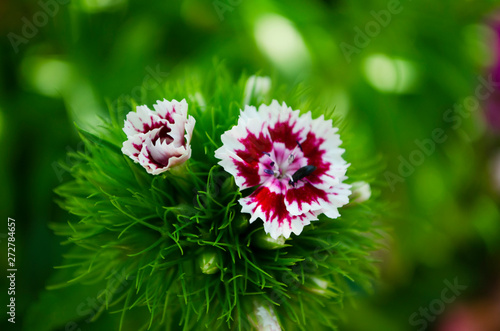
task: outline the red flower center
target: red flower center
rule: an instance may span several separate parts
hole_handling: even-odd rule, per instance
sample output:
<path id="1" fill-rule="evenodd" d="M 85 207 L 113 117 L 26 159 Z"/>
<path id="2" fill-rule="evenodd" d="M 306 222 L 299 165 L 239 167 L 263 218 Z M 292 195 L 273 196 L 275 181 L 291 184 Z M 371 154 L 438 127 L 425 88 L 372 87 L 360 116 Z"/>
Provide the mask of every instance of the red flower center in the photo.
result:
<path id="1" fill-rule="evenodd" d="M 155 137 L 152 141 L 156 144 L 157 140 L 159 139 L 162 144 L 164 143 L 169 144 L 174 140 L 169 134 L 171 131 L 172 130 L 168 127 L 166 126 L 163 126 L 157 133 Z"/>

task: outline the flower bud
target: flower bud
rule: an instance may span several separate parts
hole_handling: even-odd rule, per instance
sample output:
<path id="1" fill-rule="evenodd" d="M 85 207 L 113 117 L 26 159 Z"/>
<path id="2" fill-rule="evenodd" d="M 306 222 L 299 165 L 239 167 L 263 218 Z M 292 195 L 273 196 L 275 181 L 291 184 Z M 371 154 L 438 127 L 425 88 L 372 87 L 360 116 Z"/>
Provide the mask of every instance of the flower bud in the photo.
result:
<path id="1" fill-rule="evenodd" d="M 250 321 L 257 330 L 262 331 L 280 331 L 281 327 L 279 324 L 278 320 L 274 311 L 269 305 L 262 305 L 254 302 L 254 312 L 249 318 Z"/>
<path id="2" fill-rule="evenodd" d="M 198 258 L 198 264 L 200 268 L 202 273 L 207 274 L 213 274 L 219 271 L 219 267 L 217 266 L 218 256 L 216 252 L 212 251 L 204 251 Z"/>
<path id="3" fill-rule="evenodd" d="M 352 203 L 361 203 L 367 200 L 371 197 L 371 189 L 370 184 L 367 183 L 363 181 L 353 182 L 352 187 L 352 189 L 351 187 L 352 193 L 350 197 Z"/>
<path id="4" fill-rule="evenodd" d="M 310 279 L 312 282 L 311 286 L 308 289 L 312 292 L 322 295 L 326 295 L 327 294 L 328 282 L 325 280 L 321 278 L 314 277 L 310 277 Z"/>
<path id="5" fill-rule="evenodd" d="M 285 238 L 282 236 L 278 236 L 277 239 L 272 238 L 269 234 L 267 234 L 263 231 L 257 231 L 252 237 L 252 241 L 255 246 L 264 249 L 270 250 L 279 249 L 287 246 L 289 246 L 285 244 Z"/>

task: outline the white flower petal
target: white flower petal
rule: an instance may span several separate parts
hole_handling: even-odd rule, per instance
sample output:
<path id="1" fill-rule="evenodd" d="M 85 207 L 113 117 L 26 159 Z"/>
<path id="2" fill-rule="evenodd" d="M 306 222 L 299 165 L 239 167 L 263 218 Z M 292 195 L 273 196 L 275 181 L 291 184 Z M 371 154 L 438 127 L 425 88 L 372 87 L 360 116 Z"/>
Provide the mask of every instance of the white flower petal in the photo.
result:
<path id="1" fill-rule="evenodd" d="M 180 102 L 176 100 L 169 101 L 165 99 L 163 101 L 157 100 L 157 104 L 153 105 L 154 109 L 155 109 L 158 116 L 171 122 L 172 116 L 173 114 L 177 114 L 186 119 L 188 110 L 188 105 L 185 99 L 182 99 Z"/>
<path id="2" fill-rule="evenodd" d="M 146 133 L 153 129 L 163 126 L 165 122 L 145 105 L 136 107 L 137 112 L 128 112 L 123 129 L 128 137 L 140 133 Z"/>
<path id="3" fill-rule="evenodd" d="M 131 136 L 128 140 L 123 143 L 122 152 L 126 155 L 130 157 L 135 163 L 139 162 L 138 158 L 141 151 L 145 139 L 145 135 L 143 134 L 138 134 Z"/>

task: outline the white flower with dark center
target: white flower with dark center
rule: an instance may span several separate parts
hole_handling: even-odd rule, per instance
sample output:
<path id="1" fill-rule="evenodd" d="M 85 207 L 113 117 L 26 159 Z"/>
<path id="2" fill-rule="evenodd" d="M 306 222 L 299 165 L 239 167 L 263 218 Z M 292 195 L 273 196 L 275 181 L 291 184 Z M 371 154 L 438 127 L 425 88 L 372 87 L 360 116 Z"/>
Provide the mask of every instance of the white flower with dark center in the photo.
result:
<path id="1" fill-rule="evenodd" d="M 339 147 L 341 143 L 337 128 L 332 128 L 332 120 L 325 120 L 323 116 L 313 120 L 310 112 L 303 114 L 274 100 L 270 105 L 261 105 L 258 110 L 254 107 L 248 106 L 241 112 L 237 125 L 222 135 L 223 146 L 215 151 L 215 156 L 221 160 L 218 164 L 235 177 L 235 182 L 241 190 L 256 187 L 255 191 L 240 201 L 242 212 L 251 214 L 250 223 L 259 218 L 264 221 L 264 230 L 275 239 L 282 235 L 286 238 L 290 237 L 291 233 L 300 234 L 304 226 L 317 219 L 323 213 L 330 218 L 336 218 L 340 216 L 338 208 L 348 203 L 351 192 L 349 185 L 343 183 L 348 165 L 342 157 L 344 150 Z"/>
<path id="2" fill-rule="evenodd" d="M 184 98 L 181 102 L 175 100 L 169 101 L 165 100 L 159 101 L 154 106 L 154 111 L 150 110 L 146 105 L 137 106 L 137 112 L 130 112 L 127 116 L 123 130 L 126 133 L 128 140 L 123 143 L 122 152 L 131 158 L 134 162 L 139 163 L 145 168 L 148 173 L 156 175 L 166 171 L 177 165 L 182 164 L 191 157 L 191 150 L 190 143 L 195 123 L 195 119 L 191 116 L 187 117 L 188 105 Z"/>

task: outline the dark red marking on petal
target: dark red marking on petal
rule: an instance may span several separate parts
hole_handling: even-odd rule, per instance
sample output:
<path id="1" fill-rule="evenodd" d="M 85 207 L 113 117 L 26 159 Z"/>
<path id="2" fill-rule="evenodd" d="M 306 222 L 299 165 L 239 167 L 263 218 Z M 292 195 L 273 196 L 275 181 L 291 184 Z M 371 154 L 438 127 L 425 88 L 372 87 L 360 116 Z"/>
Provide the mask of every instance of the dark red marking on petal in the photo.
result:
<path id="1" fill-rule="evenodd" d="M 253 209 L 254 213 L 259 207 L 265 215 L 264 221 L 274 219 L 282 226 L 284 222 L 287 222 L 288 226 L 291 226 L 291 221 L 292 217 L 289 213 L 286 207 L 284 199 L 284 195 L 280 193 L 271 192 L 267 186 L 261 186 L 249 196 L 257 205 Z M 284 184 L 280 182 L 283 192 L 285 189 Z"/>
<path id="2" fill-rule="evenodd" d="M 133 143 L 131 144 L 132 146 L 137 152 L 134 152 L 133 155 L 134 157 L 138 157 L 138 156 L 140 153 L 142 148 L 142 144 L 137 144 Z"/>
<path id="3" fill-rule="evenodd" d="M 287 149 L 293 150 L 297 146 L 297 142 L 299 139 L 299 135 L 302 129 L 297 132 L 293 132 L 294 125 L 288 121 L 284 122 L 277 122 L 273 128 L 269 128 L 270 137 L 273 142 L 279 142 L 284 143 Z M 289 113 L 289 118 L 291 115 Z"/>
<path id="4" fill-rule="evenodd" d="M 235 153 L 244 161 L 248 163 L 258 162 L 263 153 L 269 153 L 272 148 L 272 141 L 261 132 L 258 137 L 254 134 L 247 130 L 248 135 L 244 138 L 238 140 L 245 146 L 246 150 L 236 150 Z"/>
<path id="5" fill-rule="evenodd" d="M 138 144 L 132 143 L 132 145 L 136 150 L 140 152 L 142 148 L 142 144 Z"/>
<path id="6" fill-rule="evenodd" d="M 165 123 L 161 121 L 155 121 L 154 117 L 150 115 L 151 125 L 148 124 L 143 122 L 143 131 L 141 132 L 145 133 L 150 131 L 154 129 L 161 128 L 165 126 Z"/>
<path id="7" fill-rule="evenodd" d="M 174 120 L 172 116 L 172 113 L 175 113 L 176 113 L 175 106 L 172 107 L 172 111 L 173 112 L 171 113 L 167 111 L 165 116 L 167 117 L 165 118 L 169 123 L 174 124 L 175 121 Z"/>
<path id="8" fill-rule="evenodd" d="M 153 112 L 156 114 L 162 119 L 167 120 L 169 123 L 174 124 L 175 122 L 172 116 L 173 113 L 176 113 L 175 106 L 172 106 L 172 112 L 169 112 L 166 108 L 165 111 L 165 116 L 159 114 L 161 113 L 157 112 Z"/>
<path id="9" fill-rule="evenodd" d="M 161 159 L 155 158 L 153 156 L 151 153 L 151 152 L 147 146 L 146 147 L 147 157 L 150 162 L 155 165 L 159 168 L 162 168 L 168 165 L 169 159 L 172 157 L 178 157 L 182 155 L 183 154 L 174 154 L 166 155 L 162 158 Z"/>
<path id="10" fill-rule="evenodd" d="M 248 187 L 252 187 L 258 185 L 260 182 L 260 176 L 258 173 L 259 167 L 258 163 L 255 162 L 251 164 L 245 163 L 246 162 L 237 161 L 233 159 L 233 161 L 235 164 L 238 171 L 238 176 L 242 176 L 245 180 L 244 184 Z"/>
<path id="11" fill-rule="evenodd" d="M 165 143 L 169 144 L 174 140 L 169 134 L 171 131 L 171 129 L 165 125 L 158 131 L 156 135 L 152 141 L 154 144 L 159 139 L 161 143 L 167 142 Z"/>
<path id="12" fill-rule="evenodd" d="M 312 183 L 322 183 L 320 176 L 324 174 L 330 170 L 331 164 L 324 161 L 324 155 L 327 151 L 319 148 L 324 141 L 324 139 L 316 136 L 313 132 L 309 132 L 306 139 L 301 143 L 302 150 L 305 156 L 308 160 L 308 165 L 314 165 L 317 169 L 312 173 L 308 176 L 308 180 Z"/>
<path id="13" fill-rule="evenodd" d="M 155 165 L 156 167 L 161 168 L 162 168 L 168 164 L 168 159 L 166 164 L 161 163 L 152 157 L 151 153 L 147 147 L 146 146 L 147 157 L 150 163 Z"/>
<path id="14" fill-rule="evenodd" d="M 328 195 L 325 191 L 317 188 L 310 183 L 306 182 L 303 186 L 296 188 L 291 188 L 287 191 L 286 196 L 286 201 L 290 204 L 297 201 L 299 210 L 302 209 L 302 204 L 305 203 L 310 204 L 314 202 L 319 202 L 320 199 L 329 202 Z"/>
<path id="15" fill-rule="evenodd" d="M 254 134 L 247 130 L 248 135 L 246 137 L 238 140 L 245 146 L 246 150 L 236 150 L 235 152 L 244 162 L 233 160 L 238 170 L 238 176 L 242 176 L 245 180 L 245 185 L 250 187 L 260 184 L 260 177 L 258 173 L 259 167 L 258 161 L 264 153 L 269 153 L 272 148 L 272 144 L 269 138 L 261 132 L 258 137 Z"/>

